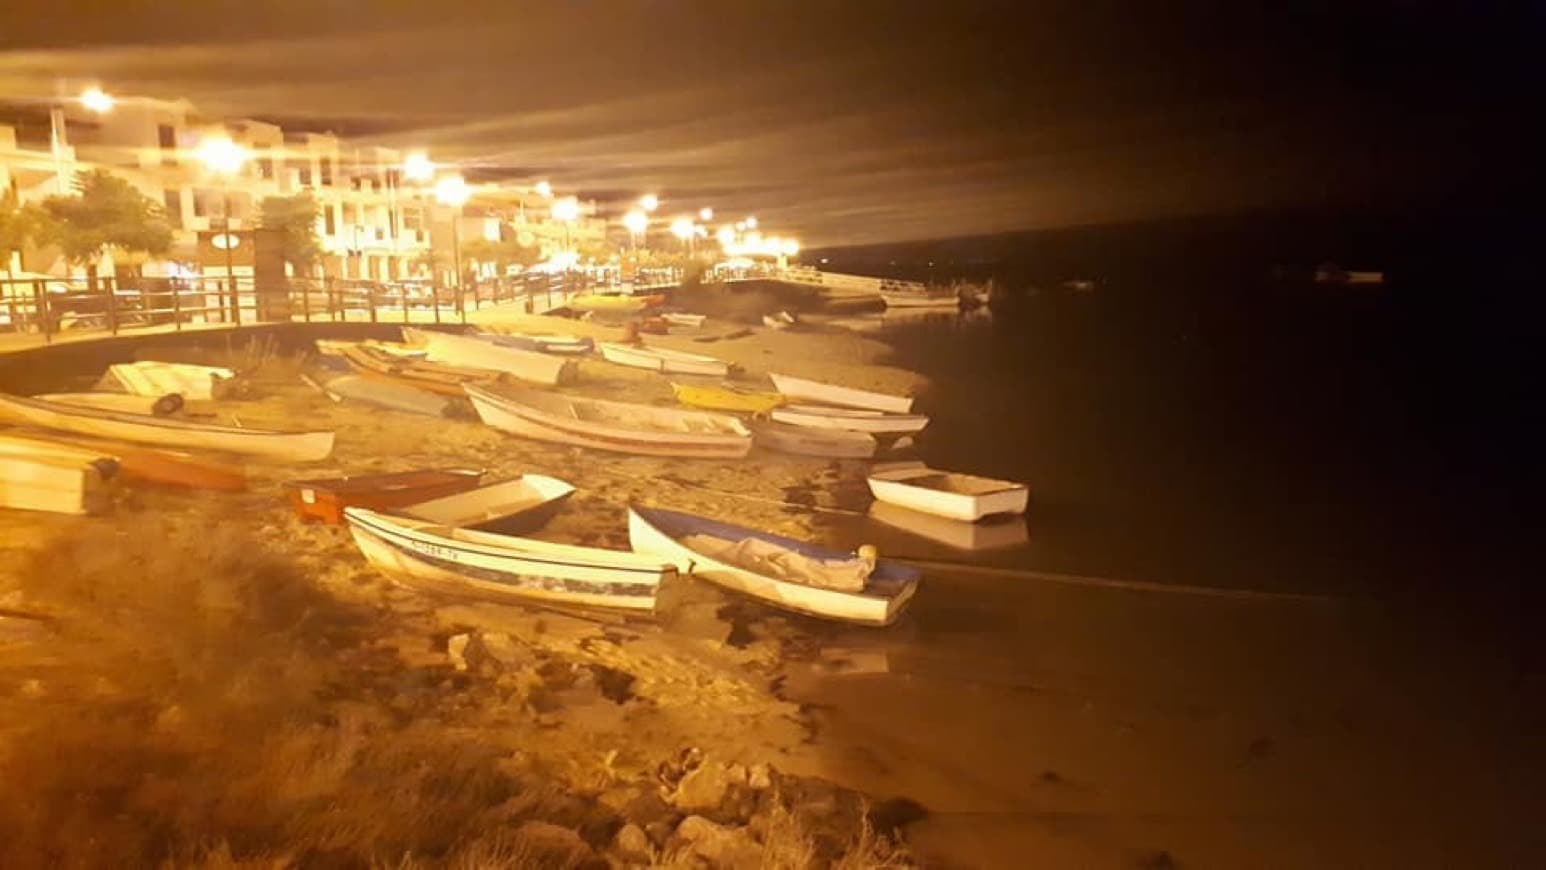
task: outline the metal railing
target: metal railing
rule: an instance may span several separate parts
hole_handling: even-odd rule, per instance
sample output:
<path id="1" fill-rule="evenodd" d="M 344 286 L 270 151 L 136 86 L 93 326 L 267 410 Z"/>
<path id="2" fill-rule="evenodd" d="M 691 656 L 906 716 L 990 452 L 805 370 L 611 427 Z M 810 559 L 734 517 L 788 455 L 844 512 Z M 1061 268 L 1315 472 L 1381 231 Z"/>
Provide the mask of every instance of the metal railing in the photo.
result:
<path id="1" fill-rule="evenodd" d="M 466 313 L 490 306 L 525 301 L 525 310 L 537 312 L 553 309 L 587 287 L 583 276 L 573 274 L 520 279 L 486 279 L 457 288 L 440 286 L 430 281 L 376 281 L 334 278 L 296 278 L 280 281 L 253 281 L 251 277 L 221 278 L 0 278 L 0 333 L 32 333 L 50 342 L 62 334 L 101 333 L 116 335 L 122 330 L 153 327 L 166 330 L 279 322 L 466 323 Z"/>

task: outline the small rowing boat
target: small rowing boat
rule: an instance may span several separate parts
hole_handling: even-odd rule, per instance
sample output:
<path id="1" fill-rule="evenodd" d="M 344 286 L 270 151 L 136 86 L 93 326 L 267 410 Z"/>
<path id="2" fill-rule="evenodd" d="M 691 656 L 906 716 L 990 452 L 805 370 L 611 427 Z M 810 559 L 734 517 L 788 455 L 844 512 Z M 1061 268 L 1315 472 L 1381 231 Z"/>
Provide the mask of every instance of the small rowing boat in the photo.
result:
<path id="1" fill-rule="evenodd" d="M 293 511 L 302 518 L 336 525 L 342 523 L 344 508 L 356 506 L 377 510 L 394 509 L 472 489 L 481 481 L 483 471 L 467 469 L 429 469 L 390 473 L 288 481 L 283 484 Z"/>
<path id="2" fill-rule="evenodd" d="M 473 529 L 506 535 L 525 534 L 542 527 L 560 510 L 575 490 L 573 486 L 559 479 L 537 474 L 526 474 L 516 478 L 481 486 L 461 492 L 409 505 L 396 512 L 402 515 L 444 526 Z"/>
<path id="3" fill-rule="evenodd" d="M 592 338 L 563 334 L 533 334 L 513 333 L 479 333 L 475 337 L 498 345 L 527 351 L 561 355 L 586 355 L 594 349 L 594 342 Z"/>
<path id="4" fill-rule="evenodd" d="M 877 449 L 877 440 L 867 433 L 832 429 L 822 429 L 791 425 L 769 420 L 754 420 L 748 424 L 756 446 L 781 452 L 812 457 L 864 459 L 873 457 Z"/>
<path id="5" fill-rule="evenodd" d="M 641 345 L 631 345 L 601 341 L 598 347 L 604 359 L 617 364 L 667 373 L 701 375 L 723 377 L 729 373 L 729 366 L 725 361 L 710 356 Z"/>
<path id="6" fill-rule="evenodd" d="M 511 386 L 496 389 L 469 385 L 466 391 L 482 421 L 496 428 L 535 439 L 605 450 L 644 455 L 710 458 L 744 458 L 751 446 L 750 433 L 738 419 L 724 415 L 578 397 Z"/>
<path id="7" fill-rule="evenodd" d="M 411 586 L 437 592 L 516 603 L 584 606 L 653 611 L 659 586 L 677 572 L 668 560 L 626 552 L 562 544 L 445 526 L 408 517 L 390 516 L 362 508 L 347 508 L 344 515 L 353 538 L 367 560 L 381 570 Z"/>
<path id="8" fill-rule="evenodd" d="M 288 432 L 223 426 L 162 417 L 150 417 L 65 405 L 0 393 L 0 418 L 45 428 L 85 435 L 179 448 L 198 448 L 258 456 L 283 461 L 303 462 L 323 459 L 331 453 L 334 437 L 332 431 Z"/>
<path id="9" fill-rule="evenodd" d="M 110 503 L 107 480 L 115 466 L 111 460 L 52 455 L 0 452 L 0 507 L 79 515 L 101 513 Z"/>
<path id="10" fill-rule="evenodd" d="M 507 374 L 515 378 L 532 383 L 551 386 L 574 381 L 578 371 L 576 363 L 542 353 L 498 344 L 483 338 L 403 327 L 404 338 L 410 345 L 425 347 L 427 361 L 465 368 L 478 369 Z"/>
<path id="11" fill-rule="evenodd" d="M 665 301 L 665 295 L 659 294 L 641 295 L 637 296 L 620 294 L 584 294 L 573 297 L 568 303 L 569 308 L 579 311 L 618 312 L 636 312 L 645 308 L 661 304 Z"/>
<path id="12" fill-rule="evenodd" d="M 765 413 L 783 402 L 782 394 L 743 390 L 731 387 L 719 386 L 679 384 L 673 382 L 671 386 L 675 396 L 681 404 L 704 409 L 748 413 Z"/>
<path id="13" fill-rule="evenodd" d="M 868 478 L 869 487 L 877 500 L 949 519 L 973 522 L 994 514 L 1023 514 L 1028 502 L 1028 489 L 1023 484 L 959 473 L 932 469 L 920 462 L 889 464 L 874 469 Z"/>
<path id="14" fill-rule="evenodd" d="M 480 369 L 467 369 L 398 356 L 367 345 L 355 345 L 341 349 L 341 355 L 357 373 L 363 376 L 451 396 L 462 396 L 464 384 L 496 381 L 502 376 L 497 372 Z"/>
<path id="15" fill-rule="evenodd" d="M 929 293 L 917 293 L 882 291 L 880 295 L 888 308 L 918 308 L 949 309 L 960 308 L 960 297 L 954 293 L 941 294 Z"/>
<path id="16" fill-rule="evenodd" d="M 324 380 L 314 380 L 307 376 L 302 377 L 336 402 L 351 400 L 399 411 L 430 416 L 446 416 L 454 399 L 449 396 L 386 378 L 347 374 L 341 374 Z"/>
<path id="17" fill-rule="evenodd" d="M 226 368 L 155 361 L 142 361 L 111 365 L 107 373 L 130 394 L 143 396 L 160 397 L 175 393 L 194 400 L 207 400 L 225 397 L 231 389 L 236 376 L 234 371 Z"/>
<path id="18" fill-rule="evenodd" d="M 772 373 L 770 377 L 776 389 L 790 400 L 903 414 L 911 412 L 913 401 L 911 397 L 893 395 L 847 387 L 780 374 Z"/>
<path id="19" fill-rule="evenodd" d="M 125 413 L 158 416 L 168 416 L 183 409 L 184 399 L 182 395 L 175 393 L 158 396 L 138 395 L 122 393 L 87 392 L 83 393 L 62 393 L 40 394 L 33 398 L 57 403 Z"/>
<path id="20" fill-rule="evenodd" d="M 670 560 L 681 571 L 775 606 L 814 616 L 872 625 L 888 625 L 898 617 L 917 589 L 919 572 L 895 563 L 864 558 L 777 535 L 670 510 L 634 506 L 629 509 L 629 539 L 634 551 Z"/>
<path id="21" fill-rule="evenodd" d="M 84 453 L 87 457 L 108 458 L 117 464 L 117 477 L 126 482 L 220 491 L 244 491 L 247 483 L 244 470 L 240 467 L 182 453 L 79 437 L 53 437 L 29 433 L 25 435 L 2 433 L 0 437 L 0 452 L 35 451 L 69 451 L 77 455 Z"/>
<path id="22" fill-rule="evenodd" d="M 773 409 L 771 416 L 774 421 L 812 428 L 834 429 L 877 434 L 910 434 L 918 432 L 925 428 L 930 420 L 927 416 L 916 414 L 891 414 L 878 411 L 799 404 L 790 404 Z"/>

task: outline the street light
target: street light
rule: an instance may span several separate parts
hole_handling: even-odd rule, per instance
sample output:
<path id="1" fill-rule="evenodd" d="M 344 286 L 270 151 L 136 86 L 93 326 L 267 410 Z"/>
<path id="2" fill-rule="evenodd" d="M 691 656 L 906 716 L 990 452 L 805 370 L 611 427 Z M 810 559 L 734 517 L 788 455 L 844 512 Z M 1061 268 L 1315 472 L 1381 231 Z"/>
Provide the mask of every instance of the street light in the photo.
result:
<path id="1" fill-rule="evenodd" d="M 736 229 L 728 224 L 720 227 L 716 234 L 716 238 L 723 247 L 727 248 L 734 244 L 737 234 Z"/>
<path id="2" fill-rule="evenodd" d="M 670 226 L 671 233 L 679 239 L 688 250 L 690 260 L 695 254 L 696 226 L 690 217 L 683 216 L 673 220 Z"/>
<path id="3" fill-rule="evenodd" d="M 571 196 L 554 201 L 551 211 L 553 219 L 563 223 L 565 232 L 565 251 L 571 251 L 570 224 L 578 219 L 580 215 L 580 205 L 577 197 Z"/>
<path id="4" fill-rule="evenodd" d="M 639 201 L 639 207 L 646 212 L 654 212 L 659 206 L 659 199 L 657 194 L 649 193 L 642 196 Z"/>
<path id="5" fill-rule="evenodd" d="M 97 114 L 104 114 L 111 111 L 117 102 L 114 98 L 98 87 L 90 87 L 80 95 L 80 102 L 86 109 Z"/>
<path id="6" fill-rule="evenodd" d="M 240 323 L 240 306 L 234 272 L 234 249 L 239 240 L 232 234 L 231 213 L 230 179 L 239 173 L 250 156 L 248 150 L 225 136 L 216 136 L 202 140 L 195 154 L 207 169 L 221 179 L 223 203 L 221 245 L 225 252 L 226 275 L 231 298 L 233 323 Z"/>
<path id="7" fill-rule="evenodd" d="M 630 211 L 624 215 L 622 222 L 629 233 L 631 247 L 637 248 L 637 238 L 647 232 L 649 219 L 645 212 L 636 209 Z"/>
<path id="8" fill-rule="evenodd" d="M 424 152 L 411 152 L 406 157 L 402 166 L 404 178 L 417 182 L 425 182 L 430 180 L 434 175 L 436 167 L 434 163 L 430 161 Z"/>
<path id="9" fill-rule="evenodd" d="M 55 165 L 56 186 L 59 194 L 67 196 L 70 192 L 70 185 L 65 173 L 63 152 L 67 144 L 67 128 L 63 105 L 53 105 L 50 109 L 51 150 Z M 86 89 L 77 100 L 85 109 L 96 114 L 104 114 L 111 111 L 116 101 L 98 87 Z"/>
<path id="10" fill-rule="evenodd" d="M 706 222 L 712 220 L 714 215 L 714 210 L 710 207 L 705 207 L 699 210 L 699 219 Z"/>
<path id="11" fill-rule="evenodd" d="M 452 209 L 451 220 L 453 236 L 453 267 L 455 276 L 456 306 L 458 313 L 465 318 L 462 276 L 460 265 L 460 249 L 459 226 L 462 207 L 470 197 L 470 190 L 464 179 L 459 175 L 450 175 L 440 178 L 435 185 L 435 198 L 439 203 Z"/>
<path id="12" fill-rule="evenodd" d="M 744 221 L 747 229 L 756 229 L 758 225 L 757 217 L 749 216 Z"/>
<path id="13" fill-rule="evenodd" d="M 540 196 L 547 199 L 553 199 L 553 189 L 550 183 L 545 180 L 540 180 L 534 186 L 535 192 Z"/>

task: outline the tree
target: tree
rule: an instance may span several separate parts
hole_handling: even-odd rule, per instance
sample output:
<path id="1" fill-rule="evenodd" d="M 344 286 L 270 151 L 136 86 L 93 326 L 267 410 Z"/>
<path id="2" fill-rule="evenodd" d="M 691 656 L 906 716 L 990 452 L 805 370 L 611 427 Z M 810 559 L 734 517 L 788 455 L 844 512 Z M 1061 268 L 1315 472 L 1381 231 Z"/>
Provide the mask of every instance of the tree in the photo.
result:
<path id="1" fill-rule="evenodd" d="M 308 271 L 321 259 L 322 247 L 316 228 L 319 206 L 308 190 L 292 196 L 266 196 L 260 203 L 259 225 L 262 229 L 279 231 L 283 258 L 299 273 Z"/>
<path id="2" fill-rule="evenodd" d="M 499 272 L 503 273 L 508 266 L 515 265 L 529 266 L 540 261 L 540 251 L 534 246 L 522 246 L 515 239 L 507 238 L 496 241 L 481 238 L 468 241 L 462 245 L 461 254 L 464 260 L 495 264 Z"/>
<path id="3" fill-rule="evenodd" d="M 71 263 L 85 266 L 94 287 L 98 259 L 111 248 L 130 254 L 163 255 L 170 250 L 173 238 L 172 228 L 160 204 L 143 195 L 128 182 L 101 168 L 77 175 L 75 184 L 76 194 L 71 196 L 50 196 L 42 202 L 35 233 L 35 241 L 56 245 Z"/>
<path id="4" fill-rule="evenodd" d="M 8 187 L 0 197 L 0 269 L 4 270 L 6 276 L 11 277 L 10 263 L 13 254 L 22 251 L 37 232 L 37 216 L 34 208 L 22 206 L 15 190 Z"/>

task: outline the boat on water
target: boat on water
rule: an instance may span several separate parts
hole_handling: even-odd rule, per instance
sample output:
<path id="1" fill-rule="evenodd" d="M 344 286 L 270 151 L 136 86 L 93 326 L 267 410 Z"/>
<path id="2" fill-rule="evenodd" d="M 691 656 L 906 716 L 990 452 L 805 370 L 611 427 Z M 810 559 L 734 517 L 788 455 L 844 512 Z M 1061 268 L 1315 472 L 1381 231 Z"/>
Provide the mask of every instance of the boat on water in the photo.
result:
<path id="1" fill-rule="evenodd" d="M 579 370 L 574 362 L 543 353 L 498 344 L 484 338 L 402 327 L 404 338 L 410 345 L 425 347 L 427 361 L 471 369 L 481 369 L 505 374 L 523 381 L 550 386 L 574 382 Z"/>
<path id="2" fill-rule="evenodd" d="M 641 345 L 633 345 L 601 341 L 597 346 L 604 359 L 617 364 L 666 373 L 684 374 L 723 377 L 729 374 L 729 365 L 721 359 L 710 356 Z"/>
<path id="3" fill-rule="evenodd" d="M 108 480 L 116 466 L 111 460 L 98 457 L 94 459 L 56 454 L 8 452 L 0 449 L 0 507 L 80 515 L 102 513 L 110 503 Z"/>
<path id="4" fill-rule="evenodd" d="M 867 481 L 876 500 L 950 519 L 971 522 L 997 514 L 1023 514 L 1028 504 L 1028 487 L 1018 483 L 931 468 L 920 462 L 891 463 L 872 469 Z"/>
<path id="5" fill-rule="evenodd" d="M 863 432 L 797 426 L 770 420 L 753 420 L 749 425 L 756 446 L 781 452 L 811 457 L 865 459 L 875 456 L 878 445 L 875 437 Z"/>
<path id="6" fill-rule="evenodd" d="M 363 376 L 451 396 L 462 396 L 464 383 L 495 382 L 503 377 L 498 372 L 482 369 L 468 369 L 397 356 L 366 345 L 356 345 L 341 349 L 342 356 L 355 372 Z"/>
<path id="7" fill-rule="evenodd" d="M 49 429 L 111 439 L 181 448 L 207 449 L 262 457 L 283 461 L 304 462 L 325 459 L 332 451 L 334 433 L 330 431 L 288 432 L 215 425 L 164 417 L 151 417 L 61 404 L 0 393 L 0 418 Z"/>
<path id="8" fill-rule="evenodd" d="M 183 408 L 184 400 L 181 394 L 174 393 L 158 396 L 100 392 L 60 393 L 40 394 L 33 397 L 45 401 L 131 414 L 166 416 L 174 414 Z"/>
<path id="9" fill-rule="evenodd" d="M 671 386 L 675 396 L 681 404 L 704 409 L 748 413 L 765 413 L 783 402 L 783 396 L 775 392 L 750 391 L 726 386 L 680 384 L 673 382 Z"/>
<path id="10" fill-rule="evenodd" d="M 889 625 L 901 614 L 916 591 L 920 575 L 915 569 L 882 560 L 870 559 L 781 536 L 671 510 L 633 506 L 629 510 L 629 537 L 633 550 L 672 561 L 680 571 L 781 608 L 820 617 L 870 625 Z"/>
<path id="11" fill-rule="evenodd" d="M 960 297 L 955 293 L 925 293 L 882 291 L 880 295 L 888 308 L 915 308 L 952 309 L 960 307 Z"/>
<path id="12" fill-rule="evenodd" d="M 283 485 L 292 509 L 302 518 L 336 525 L 343 523 L 343 512 L 346 507 L 357 506 L 377 510 L 394 509 L 472 489 L 481 482 L 483 471 L 470 469 L 427 469 L 389 473 L 286 481 Z"/>
<path id="13" fill-rule="evenodd" d="M 900 414 L 910 413 L 914 399 L 907 396 L 900 396 L 842 386 L 775 373 L 769 373 L 776 389 L 790 400 L 825 405 L 856 408 Z"/>
<path id="14" fill-rule="evenodd" d="M 434 592 L 517 603 L 609 608 L 645 611 L 654 610 L 659 586 L 678 571 L 668 560 L 627 552 L 563 544 L 452 527 L 409 517 L 388 515 L 353 506 L 345 510 L 345 518 L 354 541 L 369 562 L 406 585 Z"/>
<path id="15" fill-rule="evenodd" d="M 742 458 L 751 450 L 751 434 L 738 419 L 725 415 L 579 397 L 512 386 L 493 388 L 471 385 L 465 389 L 481 419 L 495 428 L 536 439 L 604 450 L 644 455 L 709 458 Z"/>
<path id="16" fill-rule="evenodd" d="M 161 450 L 76 436 L 48 436 L 33 433 L 19 434 L 4 431 L 0 436 L 0 452 L 64 453 L 71 456 L 89 459 L 108 459 L 116 464 L 116 477 L 126 482 L 220 491 L 244 491 L 247 484 L 245 471 L 240 467 L 175 451 Z"/>
<path id="17" fill-rule="evenodd" d="M 595 348 L 593 338 L 562 334 L 522 333 L 512 332 L 510 333 L 477 333 L 475 337 L 503 346 L 527 351 L 561 355 L 584 355 L 589 353 Z"/>
<path id="18" fill-rule="evenodd" d="M 774 409 L 769 413 L 773 421 L 812 428 L 834 429 L 875 434 L 914 434 L 925 428 L 930 420 L 927 416 L 918 414 L 896 414 L 870 410 L 801 404 L 787 404 Z"/>
<path id="19" fill-rule="evenodd" d="M 236 374 L 232 369 L 189 364 L 153 361 L 141 361 L 110 365 L 107 376 L 130 394 L 143 396 L 160 397 L 175 393 L 192 400 L 207 400 L 225 397 L 234 389 Z"/>
<path id="20" fill-rule="evenodd" d="M 400 509 L 395 513 L 444 526 L 463 528 L 508 535 L 528 533 L 545 525 L 563 506 L 576 489 L 572 485 L 556 478 L 538 474 L 526 474 L 515 478 L 412 504 Z"/>
<path id="21" fill-rule="evenodd" d="M 927 539 L 951 548 L 966 551 L 977 551 L 1008 548 L 1025 544 L 1030 539 L 1024 518 L 1019 516 L 1002 516 L 974 522 L 950 519 L 875 500 L 870 506 L 868 515 L 876 521 L 915 536 Z"/>
<path id="22" fill-rule="evenodd" d="M 659 314 L 660 318 L 669 325 L 690 328 L 700 328 L 707 317 L 704 315 L 675 312 Z"/>
<path id="23" fill-rule="evenodd" d="M 637 295 L 592 293 L 575 296 L 569 300 L 568 307 L 577 311 L 618 312 L 635 312 L 664 303 L 665 299 L 664 294 Z"/>

